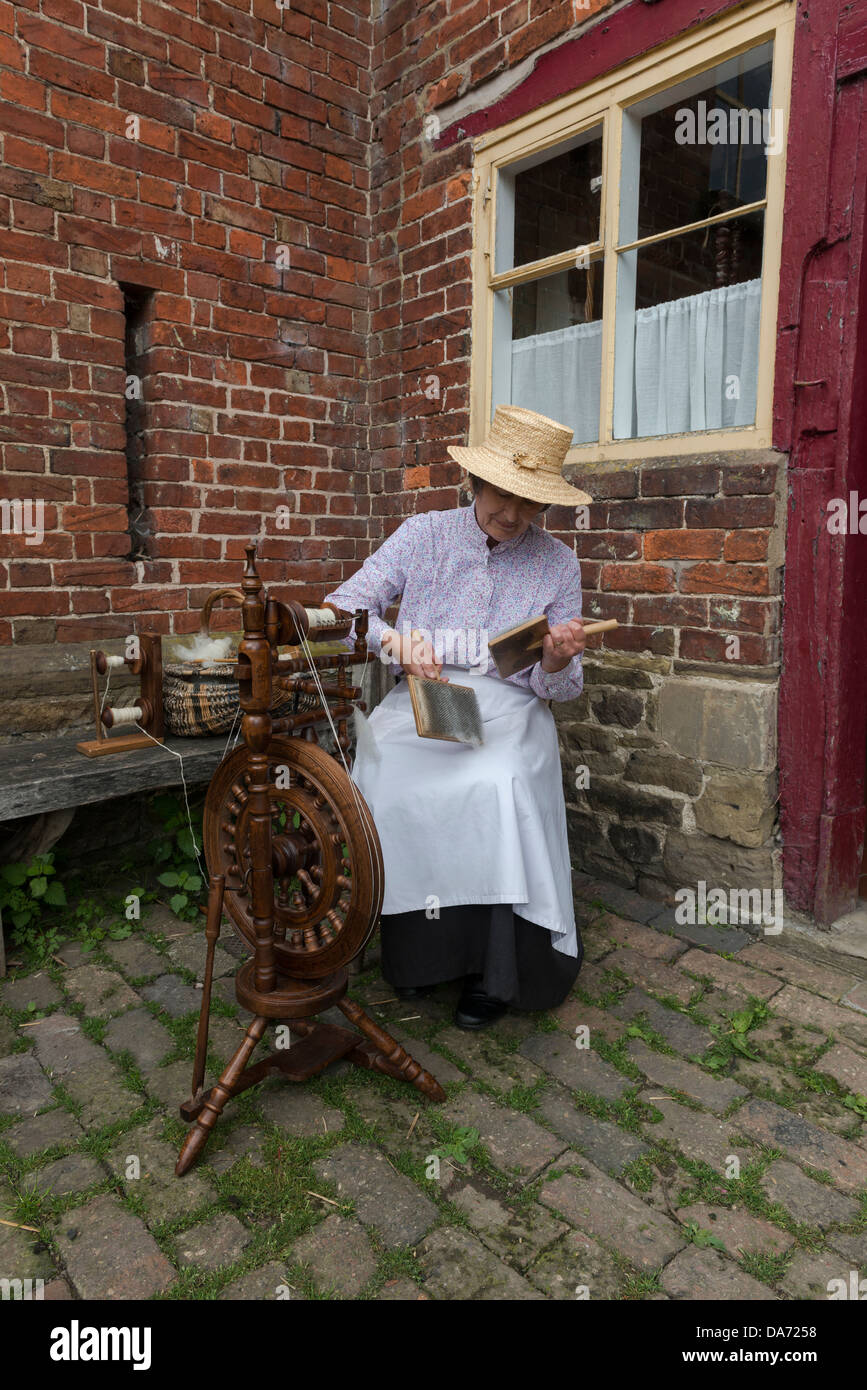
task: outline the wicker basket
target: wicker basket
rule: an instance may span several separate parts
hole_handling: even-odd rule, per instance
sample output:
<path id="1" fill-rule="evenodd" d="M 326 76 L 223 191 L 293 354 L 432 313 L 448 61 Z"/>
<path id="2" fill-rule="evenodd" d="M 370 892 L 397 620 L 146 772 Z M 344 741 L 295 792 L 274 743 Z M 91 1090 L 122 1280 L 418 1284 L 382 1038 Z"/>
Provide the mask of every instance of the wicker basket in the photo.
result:
<path id="1" fill-rule="evenodd" d="M 235 658 L 224 661 L 193 661 L 168 663 L 163 669 L 163 702 L 166 725 L 171 734 L 183 736 L 204 736 L 228 733 L 239 713 L 239 687 L 234 675 Z M 271 713 L 280 714 L 312 708 L 316 697 L 301 692 L 281 691 Z"/>

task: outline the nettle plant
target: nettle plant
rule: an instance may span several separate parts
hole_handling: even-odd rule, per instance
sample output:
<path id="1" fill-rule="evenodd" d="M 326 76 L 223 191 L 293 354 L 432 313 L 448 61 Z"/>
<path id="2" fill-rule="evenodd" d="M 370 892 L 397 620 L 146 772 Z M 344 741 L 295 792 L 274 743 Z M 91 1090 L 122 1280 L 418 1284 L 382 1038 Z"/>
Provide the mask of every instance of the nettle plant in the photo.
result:
<path id="1" fill-rule="evenodd" d="M 66 939 L 79 940 L 90 950 L 105 938 L 118 939 L 131 935 L 133 924 L 125 916 L 124 905 L 129 899 L 117 902 L 97 888 L 92 893 L 79 874 L 71 875 L 65 884 L 59 879 L 53 851 L 35 857 L 27 863 L 14 863 L 0 866 L 0 912 L 5 920 L 12 923 L 12 943 L 31 961 L 41 965 L 49 959 Z M 145 896 L 142 889 L 132 889 L 140 900 Z"/>
<path id="2" fill-rule="evenodd" d="M 183 801 L 170 795 L 158 795 L 151 804 L 151 808 L 161 823 L 161 832 L 152 844 L 151 854 L 156 865 L 162 868 L 156 878 L 160 885 L 173 891 L 168 901 L 171 910 L 183 920 L 192 921 L 198 917 L 198 908 L 205 887 L 198 860 L 201 837 L 202 803 L 191 808 L 189 820 Z"/>
<path id="3" fill-rule="evenodd" d="M 67 906 L 67 898 L 63 885 L 55 878 L 56 870 L 53 861 L 53 853 L 34 857 L 29 863 L 11 863 L 0 866 L 0 909 L 5 920 L 11 921 L 17 940 L 44 917 L 46 907 L 62 908 Z"/>

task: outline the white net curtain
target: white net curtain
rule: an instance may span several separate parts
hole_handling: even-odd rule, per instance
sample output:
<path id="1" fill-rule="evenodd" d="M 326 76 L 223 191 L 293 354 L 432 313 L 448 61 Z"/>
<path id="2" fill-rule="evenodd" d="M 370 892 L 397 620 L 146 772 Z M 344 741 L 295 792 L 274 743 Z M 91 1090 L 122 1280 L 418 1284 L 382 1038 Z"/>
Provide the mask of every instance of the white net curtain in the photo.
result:
<path id="1" fill-rule="evenodd" d="M 631 438 L 753 425 L 755 418 L 761 288 L 760 278 L 638 310 L 635 314 L 633 402 Z M 535 410 L 574 428 L 576 444 L 598 440 L 602 324 L 597 321 L 521 338 L 512 343 L 512 403 Z"/>

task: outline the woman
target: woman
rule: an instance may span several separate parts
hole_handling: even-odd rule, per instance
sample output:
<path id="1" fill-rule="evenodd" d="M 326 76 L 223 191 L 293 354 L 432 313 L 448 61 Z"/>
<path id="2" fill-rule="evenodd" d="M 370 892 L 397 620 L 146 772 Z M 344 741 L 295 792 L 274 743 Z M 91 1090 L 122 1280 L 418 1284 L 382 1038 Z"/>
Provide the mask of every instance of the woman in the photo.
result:
<path id="1" fill-rule="evenodd" d="M 327 601 L 344 610 L 369 610 L 368 646 L 403 673 L 451 680 L 475 688 L 483 718 L 484 744 L 480 747 L 418 737 L 406 680 L 400 679 L 368 720 L 375 744 L 359 748 L 353 775 L 373 814 L 382 844 L 386 881 L 381 928 L 383 974 L 402 998 L 425 993 L 437 983 L 464 978 L 454 1022 L 463 1029 L 485 1028 L 512 1006 L 527 1010 L 553 1008 L 568 995 L 584 953 L 574 918 L 564 799 L 556 728 L 548 702 L 575 699 L 583 689 L 580 568 L 574 552 L 537 525 L 549 504 L 576 506 L 593 500 L 561 477 L 573 431 L 519 407 L 499 407 L 483 445 L 448 451 L 471 475 L 472 506 L 413 515 Z M 504 680 L 486 654 L 487 637 L 544 612 L 551 628 L 535 665 Z M 387 628 L 382 615 L 401 594 L 400 632 Z"/>

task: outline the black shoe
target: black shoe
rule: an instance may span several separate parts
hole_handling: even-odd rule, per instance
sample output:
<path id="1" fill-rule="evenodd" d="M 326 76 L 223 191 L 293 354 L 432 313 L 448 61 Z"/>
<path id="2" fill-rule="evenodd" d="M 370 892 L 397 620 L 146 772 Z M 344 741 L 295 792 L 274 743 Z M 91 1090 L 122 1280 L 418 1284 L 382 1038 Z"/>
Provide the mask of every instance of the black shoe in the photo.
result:
<path id="1" fill-rule="evenodd" d="M 395 992 L 400 1000 L 411 1000 L 425 997 L 432 993 L 435 985 L 426 985 L 428 986 L 404 987 L 395 987 Z"/>
<path id="2" fill-rule="evenodd" d="M 465 1030 L 480 1030 L 492 1024 L 505 1014 L 508 1008 L 508 1003 L 489 996 L 479 988 L 475 988 L 461 995 L 454 1017 L 455 1026 Z"/>

